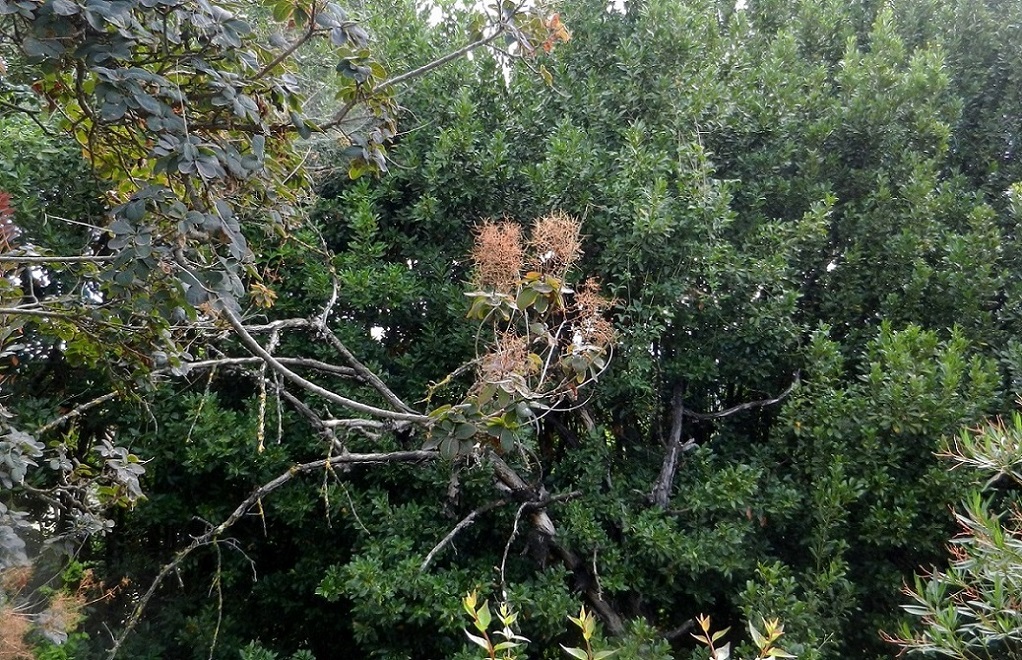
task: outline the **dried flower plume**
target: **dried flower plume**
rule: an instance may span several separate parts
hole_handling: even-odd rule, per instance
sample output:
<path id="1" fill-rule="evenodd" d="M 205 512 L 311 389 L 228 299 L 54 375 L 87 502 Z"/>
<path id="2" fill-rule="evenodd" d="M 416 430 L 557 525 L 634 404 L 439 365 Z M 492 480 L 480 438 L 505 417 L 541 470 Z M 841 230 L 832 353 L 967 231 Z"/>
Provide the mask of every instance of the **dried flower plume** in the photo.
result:
<path id="1" fill-rule="evenodd" d="M 581 226 L 578 220 L 561 212 L 554 212 L 535 221 L 529 243 L 530 256 L 528 265 L 535 270 L 563 278 L 569 269 L 578 261 L 582 254 L 582 245 L 580 233 Z"/>
<path id="2" fill-rule="evenodd" d="M 475 229 L 475 244 L 471 253 L 471 257 L 476 267 L 476 282 L 479 286 L 505 293 L 512 291 L 519 283 L 524 262 L 521 228 L 518 224 L 507 220 L 500 222 L 486 220 Z"/>
<path id="3" fill-rule="evenodd" d="M 480 370 L 483 382 L 495 383 L 503 381 L 513 374 L 523 376 L 530 375 L 534 370 L 534 365 L 530 362 L 528 346 L 526 338 L 510 333 L 504 333 L 497 336 L 493 349 L 480 359 Z"/>
<path id="4" fill-rule="evenodd" d="M 613 324 L 604 317 L 604 313 L 614 305 L 615 301 L 604 297 L 600 292 L 599 282 L 593 278 L 588 278 L 576 293 L 574 301 L 578 314 L 574 328 L 576 332 L 580 334 L 584 342 L 601 347 L 605 347 L 613 343 L 615 336 Z"/>

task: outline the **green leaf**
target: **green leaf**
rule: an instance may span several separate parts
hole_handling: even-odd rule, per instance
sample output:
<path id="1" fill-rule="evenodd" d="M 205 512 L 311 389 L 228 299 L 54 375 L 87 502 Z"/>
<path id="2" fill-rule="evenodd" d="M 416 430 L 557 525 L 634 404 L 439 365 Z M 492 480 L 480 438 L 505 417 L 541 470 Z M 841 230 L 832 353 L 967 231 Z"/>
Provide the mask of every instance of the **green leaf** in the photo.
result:
<path id="1" fill-rule="evenodd" d="M 51 0 L 50 6 L 52 7 L 54 13 L 61 16 L 70 16 L 79 13 L 80 9 L 75 3 L 68 0 Z"/>
<path id="2" fill-rule="evenodd" d="M 475 635 L 465 630 L 466 636 L 475 644 L 488 651 L 490 650 L 490 646 L 486 639 Z"/>
<path id="3" fill-rule="evenodd" d="M 428 416 L 435 419 L 439 419 L 445 416 L 453 407 L 449 404 L 445 404 L 429 412 Z"/>
<path id="4" fill-rule="evenodd" d="M 295 7 L 294 3 L 285 0 L 274 4 L 272 8 L 272 15 L 274 20 L 278 22 L 283 22 L 289 19 Z"/>
<path id="5" fill-rule="evenodd" d="M 458 441 L 452 437 L 447 437 L 442 440 L 439 445 L 440 456 L 446 460 L 452 460 L 457 456 L 459 445 Z"/>
<path id="6" fill-rule="evenodd" d="M 571 656 L 580 660 L 589 660 L 588 654 L 582 648 L 569 647 L 562 645 L 561 646 L 562 649 Z"/>
<path id="7" fill-rule="evenodd" d="M 536 301 L 538 294 L 532 287 L 524 287 L 519 293 L 516 300 L 516 307 L 521 311 L 525 311 Z"/>
<path id="8" fill-rule="evenodd" d="M 492 619 L 490 610 L 488 605 L 488 601 L 484 601 L 482 605 L 478 609 L 476 613 L 477 619 L 477 626 L 481 631 L 485 631 L 489 626 Z"/>
<path id="9" fill-rule="evenodd" d="M 748 628 L 753 641 L 757 648 L 762 649 L 767 646 L 766 640 L 758 630 L 757 627 L 750 622 Z M 716 635 L 726 633 L 727 629 L 718 633 L 713 636 L 714 641 L 719 638 Z"/>

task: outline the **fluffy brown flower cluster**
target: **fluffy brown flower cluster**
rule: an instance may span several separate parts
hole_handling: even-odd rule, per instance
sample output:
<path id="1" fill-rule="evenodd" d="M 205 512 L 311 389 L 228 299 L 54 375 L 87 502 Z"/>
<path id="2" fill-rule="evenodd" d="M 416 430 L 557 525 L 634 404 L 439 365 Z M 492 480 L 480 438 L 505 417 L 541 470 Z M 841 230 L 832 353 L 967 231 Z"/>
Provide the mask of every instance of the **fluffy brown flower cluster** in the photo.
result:
<path id="1" fill-rule="evenodd" d="M 531 269 L 563 278 L 569 270 L 582 256 L 582 246 L 579 221 L 563 213 L 554 212 L 535 221 L 529 242 L 529 255 L 526 263 Z"/>
<path id="2" fill-rule="evenodd" d="M 507 380 L 512 375 L 526 376 L 534 374 L 535 368 L 529 358 L 529 350 L 526 338 L 510 333 L 503 333 L 498 335 L 492 350 L 484 355 L 480 360 L 479 368 L 482 378 L 482 382 L 495 383 Z"/>
<path id="3" fill-rule="evenodd" d="M 489 350 L 478 359 L 479 377 L 477 385 L 514 382 L 518 385 L 544 389 L 543 383 L 524 383 L 540 372 L 543 363 L 551 364 L 551 356 L 542 357 L 548 350 L 597 360 L 615 340 L 614 327 L 605 315 L 615 302 L 601 295 L 599 282 L 591 277 L 573 292 L 567 285 L 568 273 L 582 257 L 581 225 L 578 220 L 561 212 L 554 212 L 535 220 L 525 241 L 521 225 L 510 220 L 482 222 L 475 230 L 476 242 L 471 254 L 475 269 L 475 285 L 482 291 L 471 295 L 478 296 L 494 292 L 503 296 L 503 302 L 489 302 L 497 307 L 507 305 L 506 311 L 492 317 L 497 324 L 506 324 L 503 329 L 497 329 Z M 510 322 L 517 312 L 524 312 L 523 320 L 530 330 L 523 336 L 513 329 L 518 321 Z M 536 337 L 533 327 L 537 320 L 544 329 Z M 543 317 L 547 309 L 557 316 L 553 319 Z M 547 330 L 547 322 L 555 324 Z"/>
<path id="4" fill-rule="evenodd" d="M 29 619 L 21 613 L 20 614 L 12 604 L 8 603 L 0 606 L 0 660 L 31 660 L 35 657 L 25 639 L 31 627 Z"/>
<path id="5" fill-rule="evenodd" d="M 575 307 L 578 313 L 574 328 L 584 343 L 604 348 L 613 343 L 615 336 L 613 324 L 603 316 L 616 302 L 601 295 L 599 282 L 593 278 L 588 278 L 576 293 L 574 300 Z"/>
<path id="6" fill-rule="evenodd" d="M 31 619 L 14 604 L 14 597 L 22 592 L 28 584 L 33 573 L 30 566 L 15 566 L 0 572 L 0 598 L 4 602 L 0 607 L 0 660 L 31 660 L 35 657 L 26 641 L 26 636 L 31 628 Z"/>
<path id="7" fill-rule="evenodd" d="M 475 229 L 475 244 L 470 255 L 475 266 L 475 283 L 482 288 L 504 293 L 512 292 L 520 283 L 522 272 L 526 268 L 563 279 L 569 270 L 582 257 L 582 243 L 579 220 L 560 212 L 554 212 L 536 220 L 527 243 L 523 239 L 521 226 L 512 220 L 495 221 L 486 220 Z"/>
<path id="8" fill-rule="evenodd" d="M 27 640 L 36 635 L 58 644 L 67 640 L 68 634 L 78 625 L 87 602 L 87 593 L 103 588 L 93 580 L 91 571 L 85 571 L 77 588 L 73 593 L 59 591 L 49 596 L 42 611 L 28 604 L 38 600 L 38 591 L 26 596 L 25 592 L 32 581 L 33 566 L 12 567 L 0 572 L 0 655 L 0 660 L 34 660 L 33 645 Z M 107 590 L 98 600 L 110 597 L 114 590 Z"/>
<path id="9" fill-rule="evenodd" d="M 520 282 L 524 261 L 521 229 L 519 225 L 509 220 L 498 222 L 488 220 L 480 224 L 476 229 L 476 239 L 471 255 L 476 268 L 476 284 L 483 288 L 491 289 L 503 293 L 508 293 L 514 290 Z"/>

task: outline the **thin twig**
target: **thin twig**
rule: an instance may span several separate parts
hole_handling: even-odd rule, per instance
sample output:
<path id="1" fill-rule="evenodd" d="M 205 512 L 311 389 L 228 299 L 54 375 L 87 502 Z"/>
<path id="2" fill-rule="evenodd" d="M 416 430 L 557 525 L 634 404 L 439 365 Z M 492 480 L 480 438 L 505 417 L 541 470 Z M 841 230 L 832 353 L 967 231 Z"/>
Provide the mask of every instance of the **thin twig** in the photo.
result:
<path id="1" fill-rule="evenodd" d="M 494 41 L 502 35 L 507 27 L 502 23 L 497 25 L 495 31 L 490 35 L 482 38 L 435 60 L 412 70 L 385 80 L 373 88 L 374 93 L 383 91 L 391 87 L 425 74 Z"/>
<path id="2" fill-rule="evenodd" d="M 522 513 L 524 512 L 528 503 L 523 503 L 517 510 L 514 518 L 512 531 L 508 538 L 503 551 L 501 562 L 499 569 L 499 576 L 502 592 L 506 592 L 506 581 L 505 577 L 506 569 L 506 562 L 509 552 L 511 546 L 518 534 L 519 525 Z"/>
<path id="3" fill-rule="evenodd" d="M 279 357 L 275 358 L 282 364 L 309 368 L 343 377 L 352 378 L 357 376 L 355 370 L 349 367 L 338 366 L 317 360 L 306 358 Z M 237 357 L 235 358 L 223 358 L 181 363 L 182 367 L 190 370 L 194 370 L 225 366 L 259 365 L 265 363 L 260 357 Z"/>
<path id="4" fill-rule="evenodd" d="M 800 375 L 796 372 L 792 383 L 781 394 L 774 398 L 743 403 L 721 411 L 706 413 L 699 413 L 682 407 L 682 413 L 694 419 L 705 421 L 727 417 L 741 411 L 775 404 L 781 401 L 789 395 L 800 382 Z"/>
<path id="5" fill-rule="evenodd" d="M 0 308 L 0 315 L 23 316 L 29 316 L 45 318 L 77 319 L 81 317 L 67 312 L 58 312 L 42 310 L 31 308 L 18 308 Z"/>
<path id="6" fill-rule="evenodd" d="M 287 47 L 272 60 L 268 63 L 258 72 L 253 76 L 253 81 L 258 81 L 289 57 L 299 48 L 306 43 L 316 34 L 316 17 L 314 13 L 309 19 L 309 27 L 305 34 Z"/>
<path id="7" fill-rule="evenodd" d="M 415 414 L 414 410 L 406 404 L 374 373 L 366 367 L 355 357 L 332 331 L 324 324 L 320 329 L 332 347 L 339 352 L 342 356 L 361 378 L 367 382 L 383 396 L 387 401 L 400 410 L 409 413 Z"/>
<path id="8" fill-rule="evenodd" d="M 92 255 L 64 256 L 31 256 L 9 255 L 0 255 L 0 263 L 31 264 L 40 263 L 40 264 L 63 263 L 103 263 L 113 261 L 117 257 L 114 255 Z"/>
<path id="9" fill-rule="evenodd" d="M 221 534 L 231 527 L 248 512 L 250 508 L 267 495 L 290 481 L 296 476 L 331 466 L 345 464 L 383 464 L 423 462 L 439 458 L 439 452 L 423 450 L 383 453 L 353 454 L 347 453 L 294 466 L 274 479 L 257 488 L 221 523 L 193 539 L 190 544 L 178 552 L 171 561 L 164 565 L 140 599 L 121 632 L 117 637 L 107 656 L 108 660 L 116 658 L 125 640 L 137 625 L 148 604 L 166 577 L 176 570 L 185 559 L 195 550 L 215 542 Z"/>
<path id="10" fill-rule="evenodd" d="M 420 572 L 425 572 L 437 554 L 447 545 L 451 542 L 458 533 L 472 524 L 478 516 L 488 512 L 503 505 L 507 504 L 507 500 L 501 499 L 486 504 L 475 509 L 464 518 L 428 553 L 420 567 Z"/>
<path id="11" fill-rule="evenodd" d="M 266 381 L 266 374 L 267 364 L 265 361 L 260 364 L 258 384 L 259 389 L 257 423 L 257 453 L 261 453 L 264 451 L 265 431 L 266 401 L 267 392 Z M 271 354 L 275 351 L 280 337 L 279 330 L 275 330 L 270 335 L 266 350 Z"/>
<path id="12" fill-rule="evenodd" d="M 417 68 L 395 76 L 381 82 L 372 89 L 371 93 L 380 93 L 394 86 L 425 74 L 494 41 L 503 34 L 506 28 L 504 24 L 499 24 L 493 34 L 478 40 Z M 327 130 L 335 127 L 342 123 L 347 115 L 355 105 L 355 101 L 350 101 L 328 121 L 318 125 L 323 129 Z"/>
<path id="13" fill-rule="evenodd" d="M 120 392 L 114 391 L 95 398 L 78 406 L 56 418 L 35 431 L 36 435 L 41 435 L 53 429 L 93 408 L 113 399 L 120 395 Z"/>

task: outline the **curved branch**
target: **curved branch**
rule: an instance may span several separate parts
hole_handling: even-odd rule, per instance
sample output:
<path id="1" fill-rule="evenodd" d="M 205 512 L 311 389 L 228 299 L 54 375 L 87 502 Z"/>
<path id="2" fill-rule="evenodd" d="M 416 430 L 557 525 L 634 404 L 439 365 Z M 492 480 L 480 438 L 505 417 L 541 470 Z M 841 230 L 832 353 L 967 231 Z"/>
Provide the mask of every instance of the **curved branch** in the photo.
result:
<path id="1" fill-rule="evenodd" d="M 68 412 L 63 414 L 34 431 L 36 435 L 41 435 L 61 425 L 66 422 L 79 416 L 90 409 L 100 405 L 119 396 L 121 392 L 113 391 L 100 396 L 79 405 Z"/>
<path id="2" fill-rule="evenodd" d="M 437 554 L 447 545 L 451 542 L 458 533 L 473 523 L 478 516 L 504 505 L 508 503 L 505 499 L 500 499 L 481 506 L 471 512 L 463 519 L 428 553 L 420 567 L 420 572 L 425 572 Z"/>
<path id="3" fill-rule="evenodd" d="M 308 18 L 309 27 L 305 34 L 291 44 L 276 56 L 273 60 L 268 63 L 258 72 L 253 77 L 253 81 L 259 81 L 276 67 L 288 58 L 299 48 L 310 40 L 316 33 L 316 15 L 314 14 Z"/>
<path id="4" fill-rule="evenodd" d="M 682 443 L 682 433 L 684 416 L 699 420 L 721 419 L 742 411 L 775 404 L 787 397 L 800 382 L 799 372 L 795 372 L 793 381 L 789 387 L 775 398 L 743 403 L 721 411 L 710 413 L 698 413 L 684 408 L 684 387 L 680 383 L 676 386 L 672 400 L 672 423 L 669 441 L 660 472 L 648 499 L 651 504 L 662 509 L 667 507 L 678 465 L 679 457 L 681 453 L 695 446 L 694 440 Z"/>
<path id="5" fill-rule="evenodd" d="M 382 82 L 373 89 L 374 92 L 379 92 L 409 80 L 416 78 L 444 65 L 496 40 L 506 31 L 506 25 L 502 23 L 497 25 L 496 29 L 491 35 L 487 36 L 417 68 L 399 75 L 394 76 Z"/>
<path id="6" fill-rule="evenodd" d="M 423 75 L 494 41 L 505 32 L 505 26 L 500 23 L 493 34 L 466 45 L 417 68 L 395 76 L 383 81 L 372 89 L 370 93 L 380 93 L 396 85 Z M 316 123 L 324 130 L 334 128 L 341 124 L 349 112 L 353 109 L 355 102 L 350 101 L 328 121 L 321 123 Z"/>
<path id="7" fill-rule="evenodd" d="M 242 343 L 254 354 L 264 360 L 267 364 L 284 377 L 308 391 L 318 395 L 332 402 L 353 410 L 381 418 L 388 419 L 421 423 L 428 423 L 432 420 L 427 416 L 414 413 L 391 411 L 366 404 L 344 397 L 313 383 L 290 370 L 265 350 L 251 335 L 246 329 L 236 314 L 225 307 L 222 311 L 237 334 Z"/>
<path id="8" fill-rule="evenodd" d="M 168 575 L 172 572 L 194 551 L 200 547 L 217 542 L 219 536 L 236 523 L 253 506 L 267 495 L 285 484 L 298 475 L 342 464 L 361 464 L 412 463 L 433 460 L 440 455 L 437 451 L 418 450 L 383 453 L 353 454 L 346 453 L 328 458 L 296 465 L 272 480 L 254 490 L 223 522 L 194 538 L 190 544 L 178 552 L 171 561 L 164 565 L 140 599 L 126 623 L 125 627 L 117 637 L 107 656 L 108 660 L 116 658 L 125 640 L 137 625 L 148 604 L 159 587 Z"/>
<path id="9" fill-rule="evenodd" d="M 338 351 L 360 377 L 367 382 L 395 407 L 405 412 L 415 414 L 414 410 L 406 404 L 374 373 L 362 364 L 347 348 L 333 332 L 324 323 L 320 328 L 321 333 L 325 336 L 333 348 Z"/>
<path id="10" fill-rule="evenodd" d="M 704 421 L 718 419 L 727 417 L 741 411 L 762 407 L 775 404 L 781 401 L 789 395 L 800 382 L 800 374 L 796 371 L 793 381 L 789 387 L 784 390 L 781 394 L 774 398 L 742 403 L 722 411 L 706 413 L 699 413 L 682 407 L 681 410 L 684 415 L 695 419 Z"/>
<path id="11" fill-rule="evenodd" d="M 81 263 L 103 263 L 113 261 L 117 255 L 88 255 L 66 256 L 48 256 L 28 255 L 24 256 L 14 255 L 0 255 L 0 263 L 29 264 L 47 264 L 56 263 L 60 264 Z"/>
<path id="12" fill-rule="evenodd" d="M 276 357 L 282 364 L 308 368 L 342 377 L 353 378 L 357 377 L 355 370 L 349 367 L 338 366 L 310 358 Z M 237 358 L 221 358 L 182 363 L 182 367 L 189 370 L 209 368 L 223 366 L 258 364 L 266 364 L 261 357 L 239 357 Z"/>

